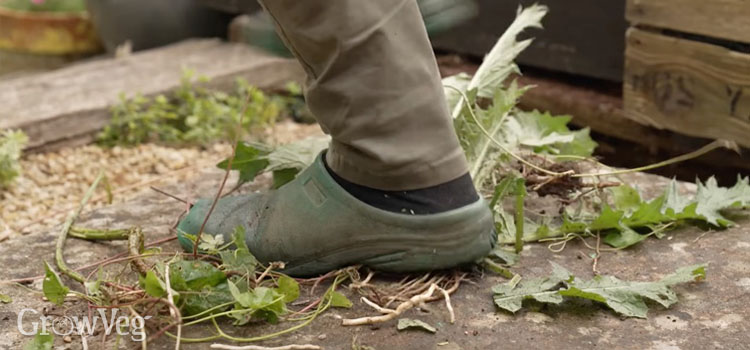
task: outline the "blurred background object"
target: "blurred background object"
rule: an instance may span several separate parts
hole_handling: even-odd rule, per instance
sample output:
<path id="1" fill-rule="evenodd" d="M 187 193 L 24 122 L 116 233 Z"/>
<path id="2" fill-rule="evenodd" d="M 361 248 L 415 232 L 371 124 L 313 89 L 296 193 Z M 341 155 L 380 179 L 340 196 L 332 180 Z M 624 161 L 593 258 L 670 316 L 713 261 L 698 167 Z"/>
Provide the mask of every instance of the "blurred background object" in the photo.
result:
<path id="1" fill-rule="evenodd" d="M 84 0 L 0 0 L 0 74 L 23 71 L 37 71 L 58 68 L 74 60 L 94 54 L 101 50 L 100 43 L 86 10 Z"/>
<path id="2" fill-rule="evenodd" d="M 246 43 L 286 57 L 292 56 L 274 30 L 274 25 L 270 17 L 258 7 L 246 6 L 245 1 L 233 0 L 202 0 L 203 4 L 219 9 L 236 13 L 247 13 L 238 17 L 231 24 L 229 34 L 230 41 Z M 450 29 L 475 17 L 478 13 L 478 8 L 474 0 L 417 0 L 428 32 L 432 36 Z"/>
<path id="3" fill-rule="evenodd" d="M 148 49 L 176 42 L 184 39 L 196 37 L 226 37 L 227 27 L 233 15 L 206 7 L 196 0 L 171 0 L 167 1 L 151 0 L 86 0 L 86 4 L 96 28 L 108 52 L 113 53 L 117 47 L 129 41 L 133 51 Z"/>

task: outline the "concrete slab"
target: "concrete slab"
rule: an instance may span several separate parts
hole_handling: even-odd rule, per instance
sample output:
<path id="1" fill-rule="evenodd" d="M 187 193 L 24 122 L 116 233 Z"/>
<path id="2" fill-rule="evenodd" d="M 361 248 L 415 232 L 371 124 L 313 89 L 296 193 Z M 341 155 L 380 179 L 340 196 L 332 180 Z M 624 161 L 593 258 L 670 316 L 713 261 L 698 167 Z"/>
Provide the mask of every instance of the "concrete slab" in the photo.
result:
<path id="1" fill-rule="evenodd" d="M 653 304 L 648 319 L 623 319 L 602 306 L 586 302 L 567 302 L 560 306 L 528 306 L 514 315 L 497 311 L 492 302 L 490 287 L 505 280 L 494 275 L 474 276 L 472 284 L 465 283 L 452 298 L 458 321 L 451 326 L 442 303 L 428 304 L 428 312 L 410 310 L 403 316 L 423 320 L 438 328 L 437 334 L 396 331 L 395 321 L 375 326 L 348 328 L 340 326 L 341 318 L 373 315 L 372 310 L 357 301 L 352 309 L 338 309 L 327 312 L 311 325 L 289 335 L 262 344 L 268 346 L 301 343 L 316 343 L 326 349 L 352 349 L 352 341 L 380 350 L 401 349 L 453 350 L 496 349 L 577 349 L 604 348 L 641 350 L 750 349 L 750 220 L 742 219 L 739 227 L 719 232 L 707 232 L 692 226 L 670 232 L 663 240 L 649 239 L 632 249 L 603 255 L 599 263 L 600 272 L 624 279 L 643 280 L 656 279 L 684 265 L 706 262 L 710 264 L 706 282 L 678 286 L 679 303 L 668 310 Z M 87 227 L 114 227 L 143 226 L 149 241 L 168 236 L 167 229 L 184 206 L 168 198 L 150 194 L 129 203 L 101 209 L 85 215 L 80 225 Z M 0 280 L 37 275 L 42 271 L 42 259 L 52 261 L 56 229 L 10 240 L 0 247 Z M 589 252 L 580 242 L 572 242 L 563 252 L 555 254 L 541 244 L 526 245 L 520 264 L 513 269 L 526 279 L 549 274 L 549 260 L 571 269 L 578 277 L 592 277 L 591 262 L 586 256 Z M 17 314 L 23 308 L 50 309 L 50 304 L 42 301 L 41 295 L 16 286 L 0 285 L 0 292 L 11 295 L 14 302 L 0 306 L 0 349 L 17 349 L 30 338 L 17 331 Z M 93 243 L 70 240 L 65 253 L 70 266 L 80 266 L 125 250 L 122 243 Z M 176 184 L 167 190 L 178 195 L 211 196 L 221 176 L 216 170 L 207 170 L 202 180 L 192 184 Z M 223 327 L 237 336 L 255 336 L 279 329 L 286 325 L 233 327 L 227 323 Z M 639 174 L 629 178 L 650 194 L 667 183 L 665 178 Z M 193 337 L 212 334 L 210 327 L 188 328 L 186 335 Z M 171 339 L 162 338 L 149 349 L 174 349 Z M 71 344 L 58 343 L 60 349 L 81 349 L 80 339 L 74 338 Z M 182 349 L 207 349 L 207 344 L 184 344 Z M 105 349 L 100 343 L 89 342 L 89 349 Z M 267 184 L 268 178 L 253 184 L 257 187 Z"/>

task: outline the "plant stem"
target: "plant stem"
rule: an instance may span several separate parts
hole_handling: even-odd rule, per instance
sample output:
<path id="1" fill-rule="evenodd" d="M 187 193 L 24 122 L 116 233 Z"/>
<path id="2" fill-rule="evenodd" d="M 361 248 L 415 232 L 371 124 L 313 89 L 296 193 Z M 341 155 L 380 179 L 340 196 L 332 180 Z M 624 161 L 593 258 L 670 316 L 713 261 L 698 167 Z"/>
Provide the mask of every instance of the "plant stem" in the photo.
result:
<path id="1" fill-rule="evenodd" d="M 232 150 L 230 158 L 228 159 L 227 166 L 224 176 L 216 195 L 209 210 L 206 215 L 196 236 L 196 240 L 193 245 L 193 256 L 197 258 L 198 252 L 198 245 L 200 244 L 202 235 L 206 225 L 222 193 L 232 169 L 232 164 L 236 154 L 237 144 L 241 138 L 243 127 L 243 121 L 245 113 L 251 97 L 252 95 L 248 94 L 243 104 L 240 114 L 238 132 L 236 138 L 232 145 Z"/>
<path id="2" fill-rule="evenodd" d="M 69 230 L 68 236 L 71 237 L 86 240 L 94 241 L 101 240 L 105 240 L 109 241 L 114 240 L 127 240 L 131 229 L 103 230 L 90 229 L 73 227 Z"/>
<path id="3" fill-rule="evenodd" d="M 83 197 L 77 209 L 71 213 L 64 224 L 59 236 L 56 244 L 55 257 L 57 267 L 62 273 L 79 282 L 84 283 L 85 279 L 81 274 L 76 271 L 69 268 L 64 261 L 63 252 L 66 240 L 73 223 L 79 216 L 83 209 L 94 193 L 98 185 L 105 176 L 102 170 L 98 175 Z"/>
<path id="4" fill-rule="evenodd" d="M 636 168 L 618 170 L 602 173 L 573 174 L 571 177 L 593 177 L 614 175 L 618 175 L 637 172 L 641 172 L 658 168 L 681 162 L 699 157 L 716 149 L 723 148 L 736 149 L 736 147 L 730 142 L 723 140 L 716 140 L 695 151 L 685 154 L 657 163 Z"/>
<path id="5" fill-rule="evenodd" d="M 521 178 L 516 180 L 516 186 L 515 193 L 516 191 L 515 206 L 515 226 L 516 230 L 515 237 L 515 252 L 519 253 L 523 250 L 524 222 L 524 213 L 525 185 L 525 181 Z"/>

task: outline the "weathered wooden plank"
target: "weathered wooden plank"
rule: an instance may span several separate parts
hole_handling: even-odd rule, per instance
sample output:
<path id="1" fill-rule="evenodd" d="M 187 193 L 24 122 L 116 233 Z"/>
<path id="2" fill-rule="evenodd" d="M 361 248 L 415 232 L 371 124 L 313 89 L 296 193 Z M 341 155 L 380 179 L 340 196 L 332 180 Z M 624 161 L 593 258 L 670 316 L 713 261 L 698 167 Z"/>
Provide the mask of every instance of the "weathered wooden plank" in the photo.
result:
<path id="1" fill-rule="evenodd" d="M 626 18 L 634 25 L 641 24 L 713 37 L 750 43 L 750 1 L 744 0 L 627 0 Z"/>
<path id="2" fill-rule="evenodd" d="M 750 55 L 729 50 L 719 46 L 667 36 L 633 28 L 627 33 L 626 68 L 623 94 L 626 116 L 641 123 L 700 137 L 733 140 L 746 147 L 750 147 Z"/>
<path id="3" fill-rule="evenodd" d="M 126 57 L 105 59 L 78 64 L 58 70 L 37 75 L 14 78 L 0 81 L 0 129 L 10 128 L 23 130 L 29 135 L 31 148 L 47 145 L 56 145 L 81 142 L 108 123 L 110 107 L 118 102 L 120 93 L 130 97 L 138 93 L 150 95 L 168 92 L 178 86 L 184 69 L 190 69 L 211 79 L 207 85 L 225 90 L 232 89 L 236 78 L 242 77 L 252 84 L 264 88 L 278 87 L 291 80 L 299 80 L 305 75 L 297 63 L 292 60 L 278 58 L 240 44 L 232 44 L 210 39 L 188 41 L 157 49 L 139 52 Z"/>
<path id="4" fill-rule="evenodd" d="M 660 154 L 662 160 L 696 150 L 710 142 L 706 139 L 693 137 L 666 130 L 657 129 L 634 121 L 626 117 L 621 97 L 610 93 L 604 93 L 602 87 L 587 85 L 573 85 L 568 82 L 541 76 L 525 75 L 519 78 L 520 85 L 530 85 L 535 86 L 523 95 L 520 101 L 521 108 L 528 110 L 535 109 L 549 111 L 554 114 L 573 116 L 572 123 L 580 127 L 588 127 L 592 130 L 601 134 L 643 146 L 653 155 Z M 729 169 L 746 173 L 750 172 L 750 162 L 733 151 L 725 150 L 717 150 L 706 156 L 694 160 L 694 164 L 702 163 L 721 173 L 718 169 Z M 606 154 L 616 153 L 615 149 L 609 149 L 600 143 L 599 153 Z M 646 164 L 630 164 L 637 167 Z"/>

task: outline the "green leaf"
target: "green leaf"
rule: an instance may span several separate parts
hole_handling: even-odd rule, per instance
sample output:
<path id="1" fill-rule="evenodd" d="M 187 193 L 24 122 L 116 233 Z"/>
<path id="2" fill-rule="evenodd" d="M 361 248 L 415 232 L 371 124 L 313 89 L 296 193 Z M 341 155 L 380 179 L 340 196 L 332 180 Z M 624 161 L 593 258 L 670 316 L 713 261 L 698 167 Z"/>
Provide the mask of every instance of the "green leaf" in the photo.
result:
<path id="1" fill-rule="evenodd" d="M 618 313 L 628 317 L 646 318 L 649 309 L 643 300 L 647 299 L 656 302 L 667 308 L 678 301 L 677 296 L 670 286 L 680 283 L 699 280 L 705 278 L 705 265 L 696 265 L 680 269 L 676 272 L 656 282 L 637 282 L 623 281 L 611 276 L 597 276 L 588 281 L 576 280 L 570 283 L 570 288 L 560 291 L 560 295 L 584 298 L 604 303 Z"/>
<path id="2" fill-rule="evenodd" d="M 299 297 L 300 293 L 300 288 L 298 283 L 292 278 L 283 274 L 277 281 L 278 286 L 279 287 L 275 289 L 278 294 L 283 295 L 283 303 L 290 303 L 294 301 Z"/>
<path id="3" fill-rule="evenodd" d="M 277 189 L 288 183 L 293 180 L 299 172 L 299 170 L 294 168 L 288 168 L 286 169 L 282 169 L 273 171 L 273 181 L 272 188 Z"/>
<path id="4" fill-rule="evenodd" d="M 12 302 L 12 298 L 9 296 L 5 294 L 0 293 L 0 303 L 7 304 Z"/>
<path id="5" fill-rule="evenodd" d="M 197 314 L 213 308 L 219 305 L 227 303 L 235 300 L 232 295 L 229 289 L 228 282 L 217 284 L 216 286 L 206 287 L 198 291 L 189 291 L 180 293 L 178 305 L 184 316 Z M 217 313 L 225 310 L 230 307 L 228 305 L 227 307 L 214 310 L 213 313 Z"/>
<path id="6" fill-rule="evenodd" d="M 193 290 L 193 291 L 200 290 L 207 286 L 209 287 L 218 285 L 226 280 L 225 274 L 209 262 L 193 260 L 192 261 L 184 260 L 180 260 L 170 264 L 170 279 L 173 289 L 178 291 Z"/>
<path id="7" fill-rule="evenodd" d="M 43 292 L 45 297 L 51 302 L 58 305 L 62 305 L 66 296 L 69 292 L 69 288 L 64 285 L 61 281 L 59 276 L 49 265 L 45 260 L 45 277 L 43 281 Z"/>
<path id="8" fill-rule="evenodd" d="M 745 208 L 750 207 L 750 178 L 739 178 L 736 184 L 730 188 L 722 187 L 718 186 L 716 179 L 711 176 L 705 183 L 697 182 L 697 192 L 694 201 L 698 203 L 695 212 L 702 217 L 710 224 L 720 227 L 734 226 L 734 223 L 722 215 L 721 211 L 732 208 Z"/>
<path id="9" fill-rule="evenodd" d="M 626 185 L 621 185 L 616 187 L 610 188 L 610 192 L 612 193 L 614 200 L 614 207 L 619 210 L 630 213 L 639 207 L 641 204 L 643 202 L 639 193 L 636 189 L 630 186 Z"/>
<path id="10" fill-rule="evenodd" d="M 52 350 L 54 345 L 54 335 L 50 333 L 46 334 L 39 333 L 29 342 L 24 345 L 23 350 Z"/>
<path id="11" fill-rule="evenodd" d="M 509 282 L 497 285 L 492 288 L 494 294 L 494 301 L 496 306 L 510 312 L 515 312 L 521 309 L 523 300 L 528 299 L 533 299 L 542 302 L 556 304 L 562 303 L 563 299 L 558 293 L 556 289 L 563 281 L 559 276 L 546 277 L 526 280 L 526 278 L 517 284 Z"/>
<path id="12" fill-rule="evenodd" d="M 531 44 L 532 40 L 528 39 L 521 41 L 517 41 L 517 37 L 527 28 L 541 28 L 541 19 L 547 14 L 547 6 L 533 5 L 524 9 L 519 7 L 516 18 L 509 27 L 498 40 L 491 50 L 487 55 L 468 85 L 467 90 L 478 89 L 478 96 L 488 98 L 492 97 L 495 90 L 498 87 L 513 73 L 518 72 L 518 68 L 513 61 L 525 49 Z"/>
<path id="13" fill-rule="evenodd" d="M 412 328 L 422 330 L 431 333 L 436 333 L 437 329 L 430 325 L 420 320 L 411 319 L 407 318 L 403 318 L 398 320 L 397 329 L 400 331 L 410 329 Z"/>
<path id="14" fill-rule="evenodd" d="M 264 146 L 244 143 L 245 142 L 238 142 L 236 148 L 234 160 L 232 162 L 232 170 L 239 170 L 239 183 L 252 182 L 256 176 L 265 171 L 269 164 L 269 161 L 266 156 L 267 156 L 269 152 Z M 222 169 L 226 169 L 228 164 L 228 158 L 216 165 Z"/>
<path id="15" fill-rule="evenodd" d="M 21 131 L 3 130 L 5 131 L 0 132 L 0 189 L 9 185 L 17 176 L 21 174 L 21 166 L 19 162 L 22 154 L 22 151 L 28 142 L 28 137 Z"/>
<path id="16" fill-rule="evenodd" d="M 604 237 L 602 241 L 607 244 L 615 248 L 621 249 L 632 246 L 639 243 L 647 238 L 648 236 L 644 234 L 640 234 L 628 228 L 624 228 L 619 232 L 615 232 L 608 234 Z"/>
<path id="17" fill-rule="evenodd" d="M 603 303 L 619 314 L 629 317 L 646 318 L 648 307 L 644 300 L 650 300 L 660 304 L 665 307 L 669 307 L 678 301 L 675 293 L 670 287 L 676 284 L 703 280 L 706 275 L 705 271 L 706 265 L 702 264 L 680 268 L 674 273 L 666 276 L 658 281 L 650 282 L 623 281 L 611 276 L 597 276 L 590 280 L 583 280 L 576 278 L 567 270 L 553 263 L 553 272 L 552 276 L 522 281 L 516 285 L 512 281 L 505 284 L 498 285 L 493 288 L 495 303 L 499 308 L 512 312 L 519 310 L 522 305 L 522 301 L 526 299 L 534 299 L 543 303 L 559 304 L 564 301 L 563 297 L 577 297 Z"/>
<path id="18" fill-rule="evenodd" d="M 141 276 L 140 279 L 140 284 L 144 289 L 148 295 L 155 297 L 162 297 L 167 295 L 165 284 L 159 279 L 153 271 L 148 271 L 145 277 Z"/>
<path id="19" fill-rule="evenodd" d="M 233 232 L 233 242 L 237 249 L 231 250 L 223 250 L 219 252 L 223 265 L 227 270 L 241 272 L 245 275 L 252 275 L 255 271 L 256 267 L 258 263 L 256 258 L 250 253 L 245 241 L 245 228 L 239 225 Z"/>
<path id="20" fill-rule="evenodd" d="M 350 308 L 354 305 L 352 303 L 346 296 L 339 292 L 335 291 L 331 291 L 328 296 L 329 299 L 330 297 L 332 307 L 346 308 Z"/>
<path id="21" fill-rule="evenodd" d="M 208 254 L 214 254 L 218 253 L 219 248 L 224 244 L 224 239 L 223 235 L 211 235 L 205 233 L 201 235 L 201 241 L 198 248 L 204 251 L 208 252 Z"/>
<path id="22" fill-rule="evenodd" d="M 520 256 L 517 254 L 515 252 L 503 249 L 501 247 L 497 247 L 489 253 L 489 257 L 500 261 L 504 264 L 508 266 L 512 266 L 519 262 Z"/>
<path id="23" fill-rule="evenodd" d="M 289 169 L 296 169 L 300 171 L 312 164 L 318 155 L 329 146 L 330 140 L 329 136 L 315 136 L 279 146 L 269 153 L 268 157 L 269 163 L 267 171 L 275 171 Z"/>

